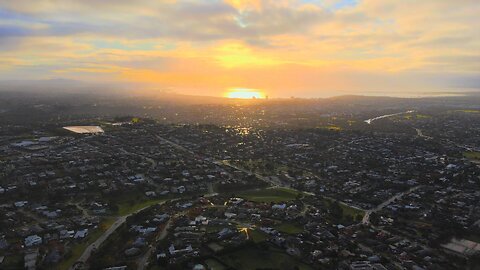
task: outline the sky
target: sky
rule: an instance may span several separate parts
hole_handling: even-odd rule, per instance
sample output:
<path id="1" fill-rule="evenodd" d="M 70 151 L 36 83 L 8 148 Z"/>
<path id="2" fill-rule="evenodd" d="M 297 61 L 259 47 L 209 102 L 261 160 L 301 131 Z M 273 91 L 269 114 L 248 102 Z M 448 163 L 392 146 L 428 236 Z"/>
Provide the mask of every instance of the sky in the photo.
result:
<path id="1" fill-rule="evenodd" d="M 318 97 L 329 95 L 380 93 L 384 95 L 480 89 L 480 2 L 476 0 L 195 0 L 81 0 L 0 0 L 0 80 L 33 80 L 68 79 L 92 82 L 134 85 L 135 91 L 148 90 L 194 95 L 224 96 L 227 89 L 255 89 L 271 97 Z"/>

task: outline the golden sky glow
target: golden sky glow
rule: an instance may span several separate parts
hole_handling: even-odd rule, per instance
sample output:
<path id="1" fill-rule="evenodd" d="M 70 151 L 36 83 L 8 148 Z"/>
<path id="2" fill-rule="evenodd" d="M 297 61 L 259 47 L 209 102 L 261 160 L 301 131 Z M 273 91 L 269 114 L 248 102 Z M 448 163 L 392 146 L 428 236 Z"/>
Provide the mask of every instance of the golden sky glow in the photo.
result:
<path id="1" fill-rule="evenodd" d="M 226 90 L 239 85 L 250 89 L 263 89 L 271 97 L 303 96 L 308 97 L 348 94 L 421 92 L 480 88 L 480 5 L 478 0 L 401 0 L 169 0 L 165 1 L 147 0 L 97 0 L 0 1 L 0 80 L 38 80 L 64 78 L 91 82 L 114 83 L 137 90 L 161 90 L 197 95 L 224 96 Z"/>
<path id="2" fill-rule="evenodd" d="M 251 99 L 253 98 L 258 99 L 262 99 L 266 97 L 265 93 L 259 90 L 254 89 L 240 88 L 231 88 L 233 89 L 229 89 L 225 94 L 225 97 L 232 98 L 247 99 Z"/>

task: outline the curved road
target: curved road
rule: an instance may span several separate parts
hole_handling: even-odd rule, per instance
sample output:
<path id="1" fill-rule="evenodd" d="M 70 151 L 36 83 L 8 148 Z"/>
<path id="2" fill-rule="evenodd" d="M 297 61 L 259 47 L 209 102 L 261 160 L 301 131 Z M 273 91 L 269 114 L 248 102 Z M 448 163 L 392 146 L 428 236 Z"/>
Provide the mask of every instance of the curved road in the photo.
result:
<path id="1" fill-rule="evenodd" d="M 373 209 L 367 210 L 365 212 L 364 219 L 363 217 L 362 223 L 365 224 L 369 224 L 370 222 L 370 214 L 373 213 L 377 212 L 381 210 L 396 200 L 401 198 L 405 195 L 409 194 L 414 191 L 422 187 L 422 185 L 418 185 L 420 186 L 416 186 L 404 192 L 399 193 L 391 197 L 387 200 L 382 203 Z"/>
<path id="2" fill-rule="evenodd" d="M 370 224 L 370 214 L 380 211 L 394 201 L 401 198 L 406 195 L 416 190 L 423 186 L 419 185 L 401 193 L 399 193 L 393 196 L 374 208 L 369 210 L 362 209 L 353 205 L 351 205 L 341 201 L 339 203 L 355 209 L 360 210 L 365 212 L 362 222 L 364 224 Z M 211 162 L 219 166 L 224 166 L 232 168 L 243 172 L 249 174 L 255 175 L 259 179 L 263 181 L 267 182 L 274 186 L 270 188 L 282 187 L 281 183 L 278 183 L 272 180 L 271 178 L 262 176 L 258 173 L 255 173 L 239 166 L 234 165 L 227 161 L 215 160 Z M 164 142 L 169 144 L 178 149 L 194 154 L 194 152 L 176 143 L 157 135 L 156 137 Z M 398 115 L 412 113 L 416 111 L 410 109 L 409 111 L 386 115 L 381 116 L 365 120 L 366 123 L 370 124 L 374 121 L 380 119 Z M 417 130 L 418 135 L 422 137 L 429 137 L 422 134 L 421 130 Z M 303 192 L 312 195 L 317 195 L 313 193 Z"/>
<path id="3" fill-rule="evenodd" d="M 144 270 L 147 265 L 148 267 L 148 261 L 151 255 L 151 254 L 155 248 L 153 245 L 150 245 L 149 249 L 147 251 L 139 260 L 137 264 L 137 270 Z M 168 229 L 171 227 L 172 219 L 171 217 L 167 222 L 161 233 L 156 237 L 155 242 L 155 243 L 164 239 L 168 234 Z"/>
<path id="4" fill-rule="evenodd" d="M 412 113 L 416 111 L 414 110 L 408 110 L 410 111 L 396 113 L 392 114 L 389 114 L 376 117 L 365 120 L 364 121 L 365 123 L 370 124 L 374 121 L 377 120 L 394 116 L 405 114 Z"/>
<path id="5" fill-rule="evenodd" d="M 417 132 L 417 136 L 427 139 L 431 139 L 433 138 L 424 134 L 423 133 L 421 129 L 417 128 L 415 128 L 416 132 Z"/>
<path id="6" fill-rule="evenodd" d="M 85 249 L 83 253 L 73 266 L 68 269 L 73 270 L 81 269 L 86 263 L 94 250 L 102 245 L 104 241 L 122 225 L 125 223 L 127 218 L 140 212 L 154 205 L 151 205 L 138 210 L 128 215 L 118 217 L 112 225 L 96 240 Z M 159 203 L 155 205 L 166 203 L 164 201 Z"/>
<path id="7" fill-rule="evenodd" d="M 259 174 L 238 166 L 234 165 L 227 161 L 214 159 L 215 160 L 209 162 L 218 166 L 228 167 L 235 170 L 241 171 L 247 174 L 254 175 L 259 179 L 272 185 L 274 185 L 271 187 L 277 187 L 282 186 L 278 183 L 272 180 L 269 177 L 265 177 Z M 165 138 L 159 135 L 156 135 L 157 138 L 162 141 L 168 144 L 169 144 L 179 150 L 184 151 L 193 155 L 197 154 L 196 153 L 179 144 Z"/>

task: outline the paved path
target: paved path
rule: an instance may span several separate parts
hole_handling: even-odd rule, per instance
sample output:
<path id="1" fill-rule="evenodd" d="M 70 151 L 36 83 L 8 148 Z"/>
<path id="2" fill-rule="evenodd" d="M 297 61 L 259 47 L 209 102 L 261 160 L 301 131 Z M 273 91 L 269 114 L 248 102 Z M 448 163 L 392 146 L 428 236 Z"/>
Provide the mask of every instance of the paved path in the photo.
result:
<path id="1" fill-rule="evenodd" d="M 168 234 L 168 229 L 171 227 L 172 223 L 173 217 L 168 220 L 161 233 L 156 237 L 155 242 L 153 245 L 150 245 L 147 251 L 138 261 L 137 266 L 137 270 L 144 270 L 147 265 L 148 267 L 148 261 L 155 247 L 154 245 L 155 244 L 159 241 L 163 240 Z M 180 214 L 178 214 L 174 216 L 178 216 Z"/>
<path id="2" fill-rule="evenodd" d="M 157 236 L 155 239 L 155 244 L 164 239 L 168 236 L 168 231 L 170 227 L 171 227 L 174 220 L 180 216 L 184 215 L 187 211 L 176 212 L 172 217 L 171 216 L 165 225 L 162 231 Z M 148 250 L 147 251 L 139 260 L 137 264 L 138 266 L 137 270 L 144 270 L 147 265 L 148 267 L 148 259 L 150 258 L 151 254 L 155 248 L 155 246 L 154 245 L 150 245 Z"/>
<path id="3" fill-rule="evenodd" d="M 480 219 L 477 221 L 472 225 L 476 226 L 480 226 Z"/>
<path id="4" fill-rule="evenodd" d="M 88 246 L 80 257 L 74 265 L 69 268 L 70 270 L 81 269 L 86 263 L 90 257 L 93 251 L 98 248 L 107 240 L 110 235 L 116 231 L 119 227 L 125 223 L 127 218 L 140 212 L 148 208 L 154 206 L 148 206 L 138 210 L 128 215 L 118 217 L 112 225 L 93 243 Z M 161 202 L 158 204 L 162 204 L 166 202 Z"/>
<path id="5" fill-rule="evenodd" d="M 89 213 L 89 211 L 81 205 L 81 202 L 78 202 L 74 204 L 76 207 L 82 211 L 82 215 L 85 217 L 89 218 L 92 216 Z"/>
<path id="6" fill-rule="evenodd" d="M 415 128 L 416 132 L 417 132 L 417 136 L 427 139 L 432 139 L 432 137 L 425 135 L 423 133 L 421 129 Z"/>
<path id="7" fill-rule="evenodd" d="M 181 150 L 187 152 L 191 154 L 195 154 L 194 152 L 189 149 L 174 142 L 170 140 L 164 138 L 159 135 L 156 135 L 157 138 L 162 141 L 168 144 L 169 144 L 175 148 L 179 150 Z"/>
<path id="8" fill-rule="evenodd" d="M 362 223 L 369 224 L 370 220 L 370 214 L 377 212 L 381 210 L 394 201 L 401 198 L 405 195 L 410 193 L 416 190 L 422 186 L 416 186 L 407 191 L 397 194 L 393 196 L 373 209 L 367 210 L 358 207 L 341 201 L 339 201 L 340 204 L 365 212 Z M 268 177 L 265 177 L 259 174 L 238 166 L 232 164 L 227 161 L 218 160 L 214 160 L 213 163 L 219 166 L 224 166 L 232 168 L 243 172 L 248 174 L 255 175 L 259 179 L 269 183 L 273 186 L 269 188 L 282 187 L 281 183 L 277 183 L 277 182 Z M 157 138 L 171 145 L 176 148 L 190 153 L 195 154 L 194 152 L 178 144 L 157 135 Z M 408 111 L 401 113 L 383 116 L 372 119 L 368 119 L 372 121 L 382 118 L 402 114 L 415 112 L 413 111 Z M 316 195 L 315 193 L 303 192 L 310 195 Z M 330 198 L 325 196 L 323 197 Z M 291 189 L 293 188 L 287 187 Z"/>
<path id="9" fill-rule="evenodd" d="M 214 159 L 214 160 L 210 162 L 218 166 L 227 167 L 243 172 L 250 175 L 254 175 L 259 179 L 265 182 L 269 183 L 274 186 L 272 187 L 277 187 L 281 184 L 274 181 L 270 178 L 269 177 L 265 177 L 259 174 L 238 166 L 234 165 L 227 161 Z M 162 141 L 170 145 L 179 150 L 181 150 L 189 153 L 193 155 L 197 154 L 183 146 L 176 143 L 170 140 L 164 138 L 158 135 L 156 135 L 157 138 Z"/>
<path id="10" fill-rule="evenodd" d="M 365 212 L 364 219 L 363 217 L 362 223 L 365 224 L 369 224 L 370 222 L 370 214 L 373 213 L 377 212 L 381 210 L 396 200 L 401 198 L 405 195 L 409 194 L 423 186 L 420 185 L 418 186 L 416 186 L 404 192 L 399 193 L 391 197 L 387 200 L 382 203 L 373 209 L 367 210 Z"/>
<path id="11" fill-rule="evenodd" d="M 416 111 L 412 110 L 408 110 L 410 111 L 396 113 L 392 114 L 388 114 L 372 118 L 363 121 L 366 122 L 364 123 L 370 124 L 374 121 L 377 120 L 394 116 L 405 114 L 413 113 Z"/>
<path id="12" fill-rule="evenodd" d="M 117 218 L 110 228 L 107 229 L 95 242 L 91 244 L 85 249 L 83 253 L 77 261 L 70 269 L 71 270 L 77 269 L 81 269 L 88 260 L 90 258 L 92 251 L 93 251 L 98 247 L 117 229 L 126 221 L 126 216 L 122 216 Z"/>
<path id="13" fill-rule="evenodd" d="M 272 185 L 272 189 L 274 187 L 279 187 L 280 185 L 281 184 L 277 182 L 272 180 L 270 177 L 265 177 L 258 173 L 253 172 L 242 167 L 232 164 L 231 163 L 227 161 L 222 161 L 218 160 L 214 162 L 216 164 L 222 166 L 222 165 L 245 173 L 250 175 L 254 175 L 259 179 Z"/>

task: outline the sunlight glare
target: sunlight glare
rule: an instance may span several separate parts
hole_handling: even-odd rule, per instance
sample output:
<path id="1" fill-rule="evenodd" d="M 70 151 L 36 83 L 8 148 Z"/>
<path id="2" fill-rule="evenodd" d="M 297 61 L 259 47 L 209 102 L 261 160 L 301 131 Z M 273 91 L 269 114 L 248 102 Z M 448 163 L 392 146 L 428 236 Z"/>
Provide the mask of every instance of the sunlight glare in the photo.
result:
<path id="1" fill-rule="evenodd" d="M 232 88 L 228 90 L 228 92 L 224 95 L 229 98 L 248 99 L 262 99 L 266 98 L 266 97 L 265 93 L 257 89 L 241 88 Z"/>

